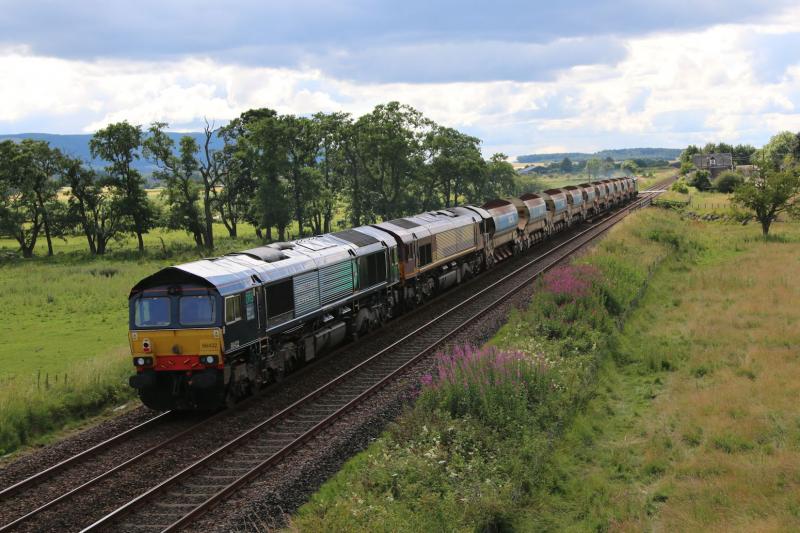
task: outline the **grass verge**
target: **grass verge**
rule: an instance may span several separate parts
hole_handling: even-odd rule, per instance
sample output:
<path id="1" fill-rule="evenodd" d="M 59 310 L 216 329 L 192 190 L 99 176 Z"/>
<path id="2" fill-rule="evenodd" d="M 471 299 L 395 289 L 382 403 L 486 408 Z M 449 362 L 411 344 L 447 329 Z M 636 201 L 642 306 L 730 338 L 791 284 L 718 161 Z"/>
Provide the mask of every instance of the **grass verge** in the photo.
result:
<path id="1" fill-rule="evenodd" d="M 757 237 L 757 229 L 734 225 L 691 223 L 704 247 L 692 263 L 670 263 L 655 276 L 639 308 L 626 323 L 614 359 L 608 360 L 601 373 L 597 395 L 574 421 L 555 451 L 544 483 L 524 519 L 533 529 L 644 531 L 797 531 L 800 527 L 800 384 L 798 287 L 795 281 L 800 263 L 800 225 L 782 223 L 775 237 L 767 241 Z"/>

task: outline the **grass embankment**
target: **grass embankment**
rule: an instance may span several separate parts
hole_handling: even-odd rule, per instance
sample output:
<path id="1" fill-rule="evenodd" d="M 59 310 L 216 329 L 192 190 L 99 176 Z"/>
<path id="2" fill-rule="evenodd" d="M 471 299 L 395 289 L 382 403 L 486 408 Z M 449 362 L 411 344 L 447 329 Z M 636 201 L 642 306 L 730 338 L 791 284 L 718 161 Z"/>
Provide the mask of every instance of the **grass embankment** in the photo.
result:
<path id="1" fill-rule="evenodd" d="M 0 335 L 0 455 L 14 450 L 70 423 L 99 412 L 106 407 L 130 399 L 132 391 L 127 385 L 127 376 L 133 371 L 127 346 L 127 298 L 129 290 L 137 281 L 164 266 L 201 257 L 202 253 L 194 248 L 184 232 L 154 232 L 146 236 L 147 253 L 141 258 L 135 250 L 135 242 L 118 243 L 104 258 L 92 258 L 84 250 L 85 243 L 77 237 L 55 242 L 56 255 L 25 260 L 17 258 L 0 260 L 0 307 L 6 320 Z M 257 242 L 254 237 L 235 240 L 218 236 L 218 253 L 251 247 Z M 13 249 L 7 240 L 0 244 Z"/>
<path id="2" fill-rule="evenodd" d="M 425 531 L 526 529 L 532 525 L 528 511 L 535 507 L 552 484 L 550 458 L 563 430 L 593 395 L 599 369 L 616 349 L 616 327 L 637 299 L 651 272 L 667 258 L 694 253 L 677 214 L 652 210 L 627 219 L 576 265 L 559 268 L 546 275 L 528 309 L 514 313 L 488 348 L 459 350 L 439 358 L 437 372 L 425 379 L 417 402 L 378 440 L 348 463 L 298 513 L 291 524 L 299 530 Z"/>
<path id="3" fill-rule="evenodd" d="M 797 273 L 800 269 L 800 225 L 785 223 L 774 226 L 775 236 L 766 242 L 758 236 L 758 228 L 716 223 L 687 222 L 702 248 L 694 261 L 668 263 L 654 278 L 640 306 L 627 322 L 614 358 L 602 371 L 597 396 L 571 427 L 555 454 L 548 481 L 525 518 L 537 528 L 588 530 L 609 529 L 628 531 L 800 531 L 800 354 L 800 312 Z"/>

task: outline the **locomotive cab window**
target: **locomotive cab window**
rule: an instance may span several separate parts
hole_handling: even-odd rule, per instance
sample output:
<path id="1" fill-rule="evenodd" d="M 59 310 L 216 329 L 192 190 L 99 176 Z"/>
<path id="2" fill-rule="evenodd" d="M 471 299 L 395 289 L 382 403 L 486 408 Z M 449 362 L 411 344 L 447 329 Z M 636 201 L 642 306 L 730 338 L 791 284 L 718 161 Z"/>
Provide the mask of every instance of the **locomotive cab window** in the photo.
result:
<path id="1" fill-rule="evenodd" d="M 212 296 L 206 295 L 201 295 L 197 296 L 181 296 L 179 303 L 179 319 L 181 324 L 191 326 L 208 325 L 212 325 L 216 323 L 216 301 Z"/>
<path id="2" fill-rule="evenodd" d="M 161 327 L 170 325 L 171 321 L 171 302 L 169 297 L 145 297 L 137 300 L 135 304 L 134 320 L 136 327 Z"/>
<path id="3" fill-rule="evenodd" d="M 423 266 L 432 263 L 432 246 L 430 243 L 425 245 L 419 246 L 419 266 Z"/>
<path id="4" fill-rule="evenodd" d="M 242 318 L 242 294 L 228 297 L 225 300 L 225 321 L 227 325 L 238 321 Z"/>

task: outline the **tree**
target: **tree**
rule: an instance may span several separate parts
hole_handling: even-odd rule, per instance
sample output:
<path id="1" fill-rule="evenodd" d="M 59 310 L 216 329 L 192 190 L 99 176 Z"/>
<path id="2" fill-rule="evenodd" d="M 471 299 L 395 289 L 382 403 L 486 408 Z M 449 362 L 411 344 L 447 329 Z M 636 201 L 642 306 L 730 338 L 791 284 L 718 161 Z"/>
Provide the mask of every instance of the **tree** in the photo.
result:
<path id="1" fill-rule="evenodd" d="M 259 182 L 256 202 L 254 206 L 254 214 L 258 217 L 259 225 L 270 231 L 272 227 L 276 227 L 278 231 L 278 238 L 282 241 L 286 240 L 286 228 L 291 224 L 293 209 L 290 199 L 290 187 L 286 179 L 282 177 L 278 177 L 274 180 L 262 178 Z M 271 240 L 271 232 L 266 237 Z"/>
<path id="2" fill-rule="evenodd" d="M 201 149 L 201 157 L 197 159 L 198 171 L 201 177 L 202 191 L 203 225 L 205 229 L 204 242 L 208 250 L 214 250 L 213 213 L 217 190 L 221 182 L 220 159 L 211 146 L 214 135 L 214 128 L 206 119 L 204 127 L 204 140 Z"/>
<path id="3" fill-rule="evenodd" d="M 586 163 L 586 171 L 591 181 L 594 177 L 598 176 L 604 163 L 600 159 L 596 158 L 591 158 Z"/>
<path id="4" fill-rule="evenodd" d="M 321 144 L 318 159 L 322 177 L 322 184 L 325 190 L 331 192 L 317 201 L 322 200 L 321 208 L 322 212 L 322 231 L 330 232 L 336 204 L 343 197 L 342 193 L 346 180 L 348 165 L 345 151 L 352 132 L 352 121 L 349 114 L 338 112 L 329 114 L 321 113 L 314 114 L 313 119 L 318 123 Z"/>
<path id="5" fill-rule="evenodd" d="M 562 173 L 568 173 L 572 172 L 573 168 L 573 164 L 571 160 L 567 157 L 566 157 L 561 161 L 560 165 L 560 169 Z"/>
<path id="6" fill-rule="evenodd" d="M 792 206 L 792 201 L 800 192 L 800 176 L 795 169 L 785 169 L 777 170 L 769 168 L 766 163 L 758 167 L 758 176 L 744 183 L 734 190 L 734 202 L 743 207 L 752 211 L 761 225 L 763 235 L 767 237 L 771 225 L 776 219 L 780 213 L 790 210 Z M 764 159 L 768 160 L 765 155 Z"/>
<path id="7" fill-rule="evenodd" d="M 320 148 L 321 136 L 319 125 L 313 119 L 291 115 L 280 116 L 280 122 L 283 129 L 283 139 L 286 147 L 287 165 L 287 172 L 286 176 L 289 181 L 293 198 L 294 214 L 300 236 L 304 236 L 307 219 L 307 210 L 315 192 L 311 173 L 307 169 L 315 168 Z"/>
<path id="8" fill-rule="evenodd" d="M 46 239 L 48 251 L 47 255 L 52 257 L 53 253 L 52 237 L 63 234 L 58 214 L 64 212 L 57 198 L 58 188 L 57 176 L 60 169 L 61 152 L 57 149 L 52 149 L 47 142 L 25 139 L 19 145 L 20 155 L 24 160 L 24 167 L 29 174 L 30 183 L 42 216 L 42 226 Z"/>
<path id="9" fill-rule="evenodd" d="M 109 241 L 125 230 L 121 196 L 115 193 L 112 181 L 109 177 L 99 175 L 93 170 L 84 166 L 80 160 L 65 158 L 63 162 L 63 173 L 62 184 L 69 188 L 68 206 L 70 216 L 81 228 L 87 240 L 90 253 L 94 255 L 105 255 Z"/>
<path id="10" fill-rule="evenodd" d="M 9 140 L 0 142 L 0 234 L 13 238 L 18 242 L 24 257 L 29 258 L 33 256 L 33 252 L 40 232 L 44 223 L 44 218 L 36 191 L 36 177 L 29 159 L 29 155 L 17 144 Z"/>
<path id="11" fill-rule="evenodd" d="M 735 148 L 731 145 L 723 142 L 721 142 L 716 145 L 716 152 L 719 153 L 733 153 L 734 149 Z"/>
<path id="12" fill-rule="evenodd" d="M 120 191 L 122 212 L 132 220 L 133 230 L 137 236 L 139 253 L 144 253 L 143 235 L 153 226 L 155 211 L 148 198 L 144 186 L 144 181 L 140 173 L 132 166 L 134 161 L 139 158 L 142 145 L 142 131 L 140 126 L 135 126 L 125 121 L 111 124 L 95 133 L 90 142 L 90 150 L 93 157 L 98 157 L 111 163 L 105 170 L 112 179 L 111 184 Z"/>
<path id="13" fill-rule="evenodd" d="M 410 186 L 418 183 L 422 175 L 424 157 L 423 140 L 433 123 L 412 107 L 396 102 L 375 106 L 372 112 L 359 118 L 355 125 L 356 131 L 361 185 L 363 216 L 370 220 L 377 216 L 387 219 L 395 218 L 405 213 L 418 200 L 408 191 L 414 191 Z"/>
<path id="14" fill-rule="evenodd" d="M 475 182 L 482 174 L 480 167 L 482 162 L 479 145 L 481 140 L 462 133 L 454 129 L 440 126 L 433 126 L 426 136 L 424 144 L 429 153 L 429 170 L 439 183 L 439 189 L 443 197 L 445 207 L 457 206 L 468 181 Z"/>
<path id="15" fill-rule="evenodd" d="M 483 187 L 477 191 L 473 199 L 477 202 L 483 202 L 493 198 L 504 197 L 514 194 L 515 190 L 515 179 L 517 175 L 512 164 L 507 161 L 507 155 L 502 153 L 494 153 L 484 167 L 484 172 Z"/>
<path id="16" fill-rule="evenodd" d="M 277 113 L 270 109 L 261 109 L 257 117 L 245 119 L 246 127 L 242 127 L 242 132 L 238 139 L 237 158 L 249 160 L 257 181 L 257 194 L 249 216 L 259 232 L 261 227 L 266 229 L 266 238 L 272 241 L 272 228 L 277 227 L 281 241 L 285 239 L 285 230 L 291 221 L 292 206 L 289 185 L 284 177 L 288 164 L 285 138 L 285 130 Z"/>
<path id="17" fill-rule="evenodd" d="M 799 161 L 792 156 L 800 149 L 798 136 L 793 133 L 788 131 L 784 131 L 773 136 L 767 144 L 762 149 L 758 157 L 758 165 L 766 165 L 769 169 L 776 170 L 785 168 Z"/>
<path id="18" fill-rule="evenodd" d="M 635 161 L 631 160 L 625 160 L 621 165 L 621 169 L 626 171 L 629 175 L 636 175 L 639 171 L 639 167 Z"/>
<path id="19" fill-rule="evenodd" d="M 213 189 L 214 205 L 231 237 L 235 238 L 238 234 L 238 223 L 242 220 L 246 220 L 255 212 L 251 205 L 259 186 L 256 164 L 256 153 L 249 150 L 247 140 L 256 124 L 264 118 L 273 117 L 277 114 L 271 109 L 262 108 L 247 111 L 219 130 L 218 135 L 224 142 L 223 149 L 213 154 L 213 171 L 217 177 L 218 187 Z"/>
<path id="20" fill-rule="evenodd" d="M 700 149 L 695 145 L 689 145 L 681 154 L 679 158 L 681 163 L 685 163 L 692 164 L 693 160 L 693 156 L 702 153 Z"/>
<path id="21" fill-rule="evenodd" d="M 180 140 L 179 157 L 174 154 L 175 143 L 164 131 L 166 123 L 154 122 L 148 130 L 149 134 L 143 144 L 143 154 L 158 166 L 153 175 L 166 185 L 162 193 L 169 208 L 165 222 L 168 228 L 185 230 L 192 236 L 198 248 L 209 248 L 209 243 L 205 241 L 208 234 L 204 219 L 199 207 L 199 185 L 195 179 L 198 173 L 199 165 L 195 157 L 199 149 L 196 141 L 191 136 L 183 136 Z"/>
<path id="22" fill-rule="evenodd" d="M 690 173 L 694 168 L 693 164 L 687 161 L 682 161 L 680 165 L 679 173 L 682 177 Z"/>
<path id="23" fill-rule="evenodd" d="M 753 146 L 740 144 L 733 147 L 733 156 L 735 164 L 744 165 L 751 163 L 751 156 L 756 150 Z"/>

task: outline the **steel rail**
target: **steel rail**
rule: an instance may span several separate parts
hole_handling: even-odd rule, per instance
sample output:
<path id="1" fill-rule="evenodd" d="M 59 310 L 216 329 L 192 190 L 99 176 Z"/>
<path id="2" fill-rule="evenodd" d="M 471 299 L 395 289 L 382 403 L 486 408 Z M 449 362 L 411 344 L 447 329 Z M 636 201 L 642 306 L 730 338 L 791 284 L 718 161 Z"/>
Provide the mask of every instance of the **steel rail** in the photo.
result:
<path id="1" fill-rule="evenodd" d="M 172 411 L 166 411 L 120 433 L 62 461 L 24 479 L 0 491 L 0 501 L 4 501 L 10 496 L 17 493 L 22 489 L 64 468 L 89 455 L 107 448 L 150 426 L 154 423 L 163 419 L 174 412 Z"/>
<path id="2" fill-rule="evenodd" d="M 289 415 L 337 385 L 375 360 L 432 325 L 450 316 L 457 310 L 533 265 L 554 254 L 569 245 L 581 241 L 575 246 L 532 274 L 477 313 L 461 323 L 400 366 L 305 432 L 234 481 L 230 483 L 163 530 L 170 531 L 183 526 L 276 461 L 287 455 L 386 384 L 435 348 L 481 316 L 495 307 L 526 284 L 620 221 L 632 210 L 645 206 L 658 193 L 645 190 L 646 194 L 592 226 L 580 232 L 521 266 L 381 350 L 304 397 L 259 423 L 197 461 L 88 526 L 82 531 L 93 531 L 103 527 L 130 511 L 142 501 L 187 477 L 260 430 L 276 422 L 287 419 Z M 591 233 L 590 239 L 584 238 Z"/>

